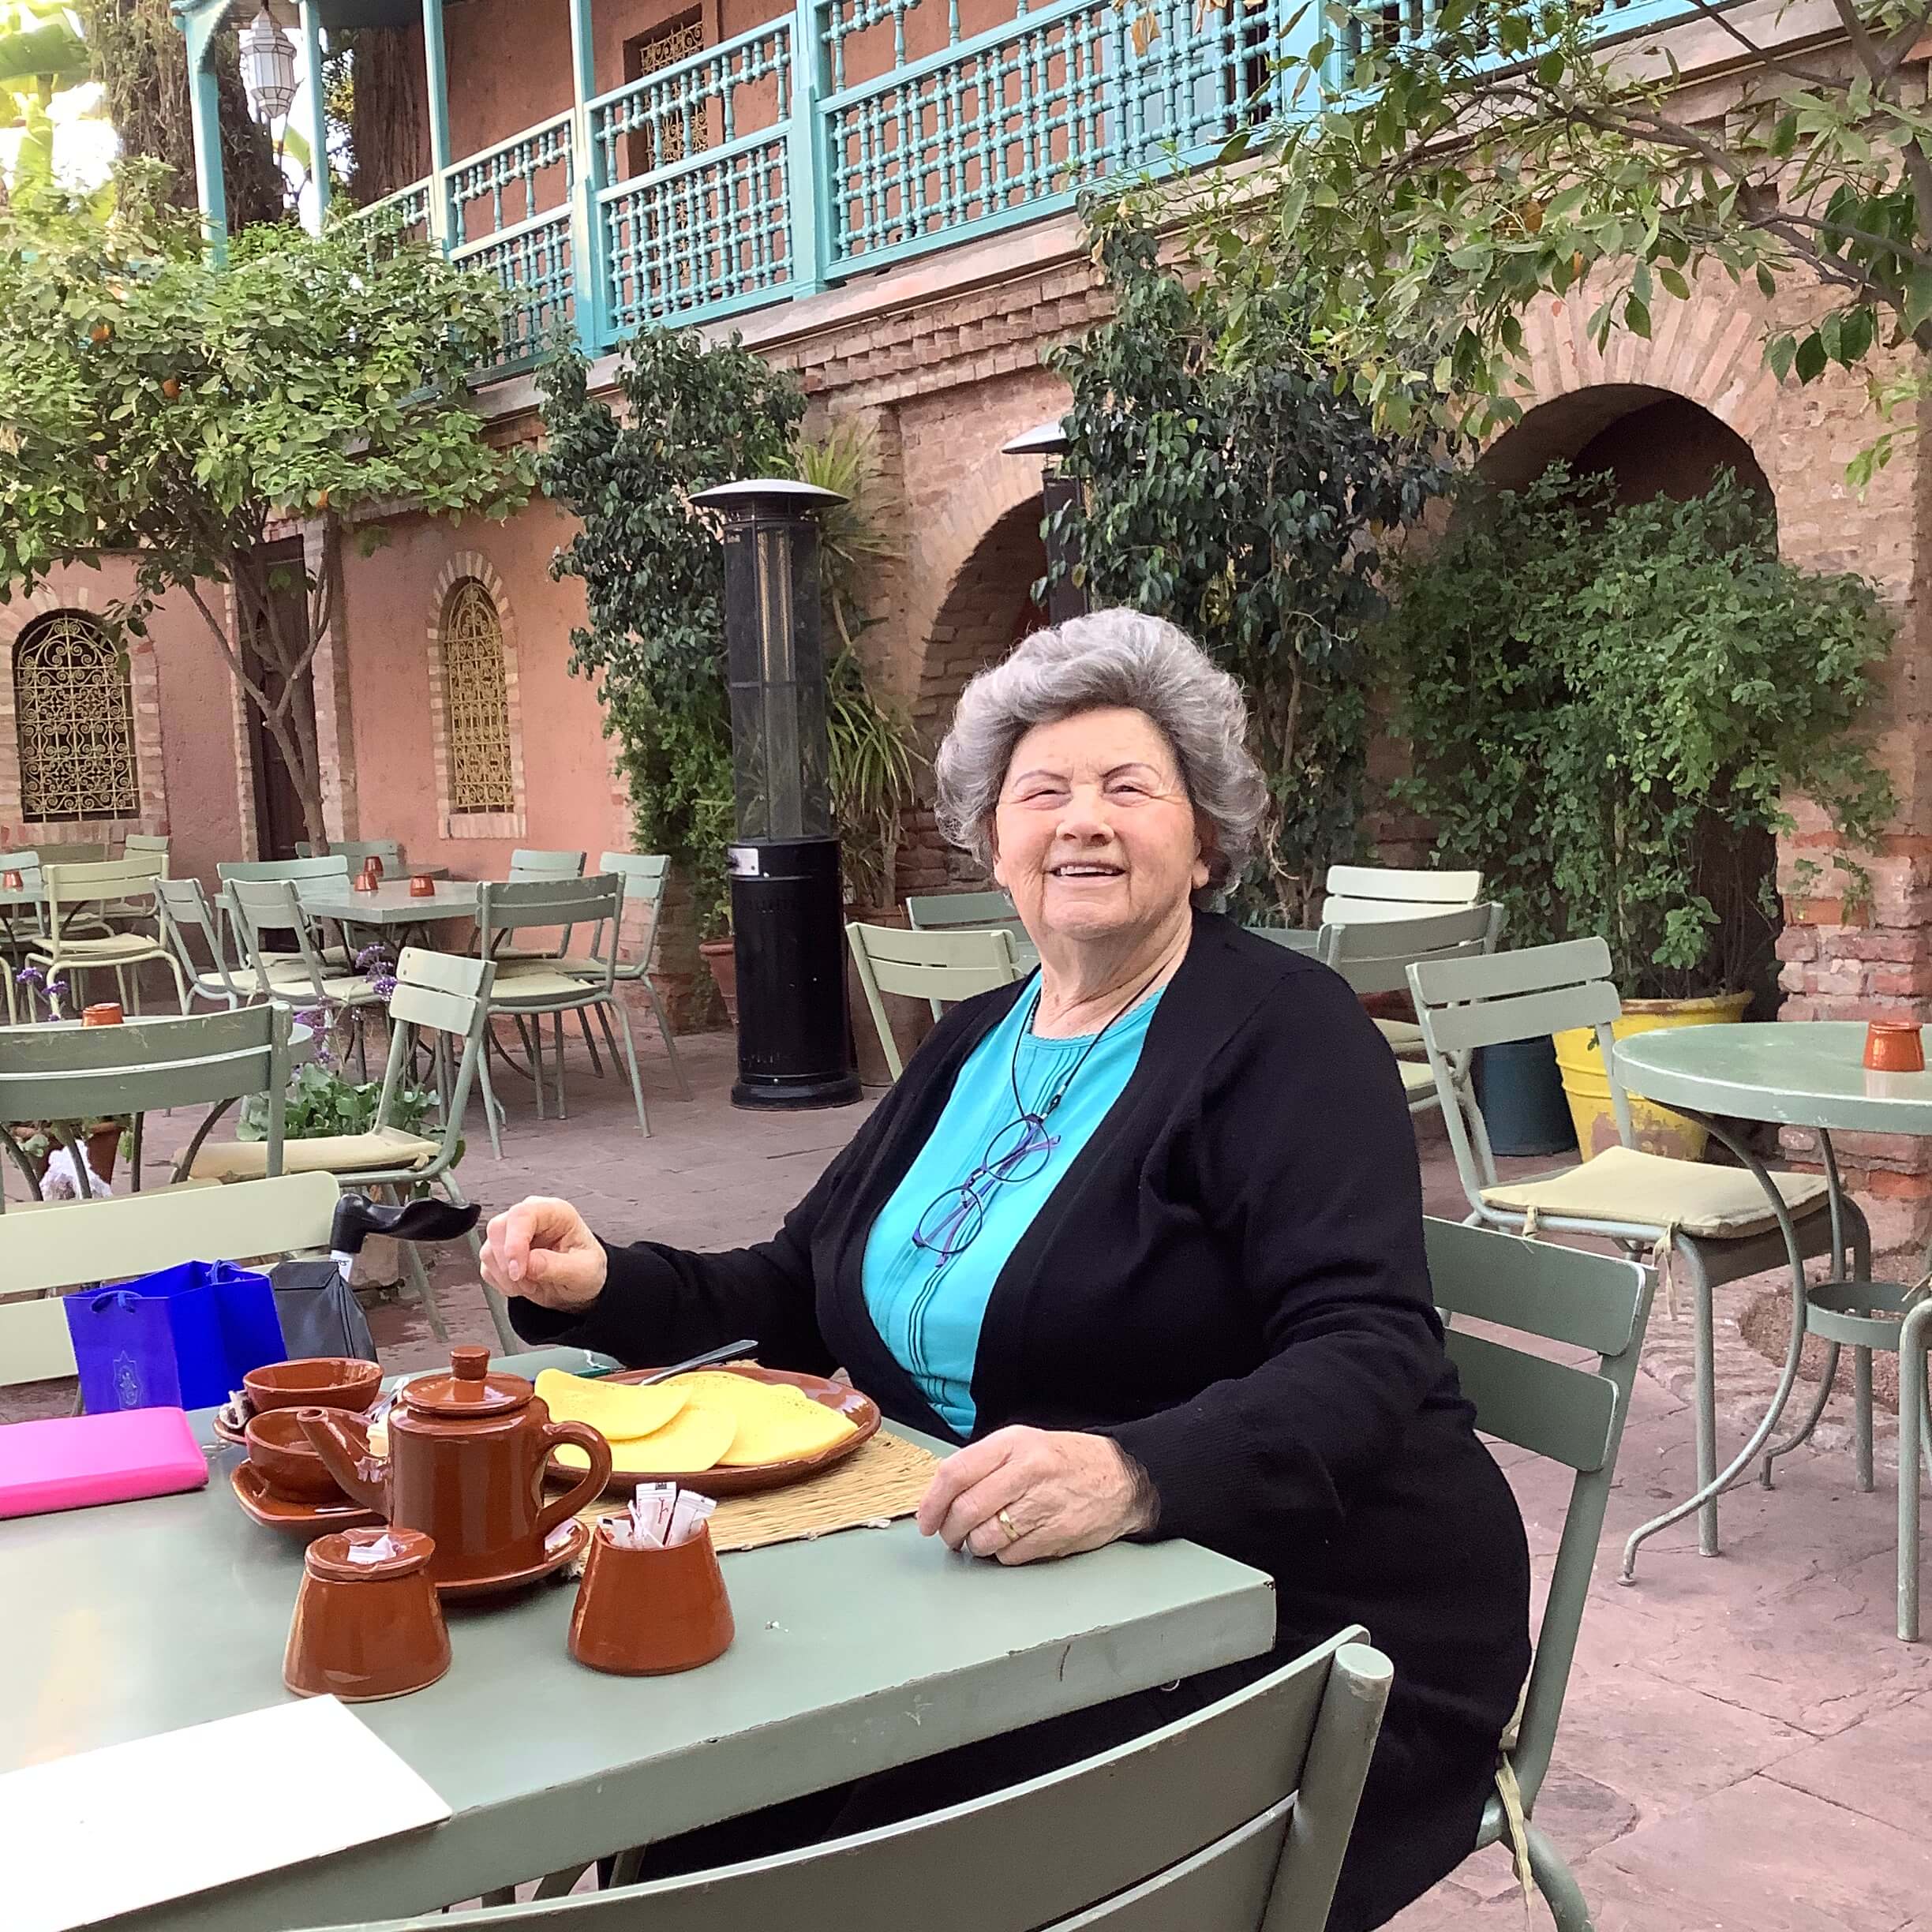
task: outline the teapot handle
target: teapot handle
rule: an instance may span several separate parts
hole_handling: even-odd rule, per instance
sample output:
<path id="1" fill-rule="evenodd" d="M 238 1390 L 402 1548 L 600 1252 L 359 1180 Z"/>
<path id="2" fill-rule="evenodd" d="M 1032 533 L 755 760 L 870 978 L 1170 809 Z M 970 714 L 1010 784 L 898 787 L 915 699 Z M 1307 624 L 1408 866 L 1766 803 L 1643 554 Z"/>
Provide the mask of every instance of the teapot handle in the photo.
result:
<path id="1" fill-rule="evenodd" d="M 553 1449 L 567 1443 L 583 1449 L 590 1458 L 590 1467 L 580 1481 L 568 1491 L 546 1504 L 539 1512 L 535 1533 L 541 1541 L 555 1527 L 596 1500 L 610 1478 L 613 1455 L 608 1442 L 601 1433 L 587 1424 L 576 1421 L 548 1421 L 545 1425 L 545 1467 Z"/>

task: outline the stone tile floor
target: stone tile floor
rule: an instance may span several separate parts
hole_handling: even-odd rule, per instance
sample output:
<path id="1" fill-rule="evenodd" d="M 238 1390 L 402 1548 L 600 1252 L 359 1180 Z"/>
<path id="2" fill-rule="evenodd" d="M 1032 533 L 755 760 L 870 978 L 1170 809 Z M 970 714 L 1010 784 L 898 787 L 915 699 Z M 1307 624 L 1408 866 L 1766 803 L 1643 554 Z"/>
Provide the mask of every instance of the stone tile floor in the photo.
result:
<path id="1" fill-rule="evenodd" d="M 1701 1559 L 1688 1523 L 1647 1544 L 1634 1587 L 1615 1582 L 1616 1555 L 1628 1529 L 1690 1486 L 1690 1325 L 1660 1307 L 1653 1322 L 1553 1768 L 1537 1816 L 1571 1860 L 1605 1932 L 1932 1932 L 1932 1844 L 1922 1828 L 1922 1785 L 1932 1769 L 1932 1645 L 1900 1646 L 1892 1634 L 1895 1470 L 1889 1417 L 1882 1417 L 1877 1492 L 1856 1491 L 1845 1425 L 1829 1416 L 1814 1446 L 1783 1460 L 1776 1489 L 1741 1488 L 1723 1503 L 1724 1556 Z M 501 1163 L 477 1133 L 461 1172 L 466 1188 L 491 1212 L 531 1192 L 568 1196 L 606 1237 L 720 1247 L 766 1235 L 863 1119 L 863 1110 L 761 1117 L 731 1109 L 732 1040 L 718 1034 L 680 1043 L 697 1099 L 680 1102 L 661 1045 L 638 1028 L 653 1134 L 641 1137 L 620 1083 L 593 1079 L 579 1045 L 571 1056 L 569 1120 L 537 1124 L 528 1090 L 504 1082 L 511 1115 Z M 1472 1862 L 1396 1922 L 1403 1932 L 1448 1932 L 1525 1923 L 1506 1860 L 1495 1850 Z M 1725 1440 L 1735 1443 L 1764 1406 L 1774 1372 L 1736 1334 L 1754 1284 L 1720 1291 L 1719 1380 Z M 1509 1474 L 1524 1511 L 1539 1579 L 1547 1579 L 1567 1492 L 1556 1471 L 1530 1458 L 1509 1457 Z M 480 1290 L 466 1256 L 454 1251 L 433 1271 L 439 1303 L 458 1339 L 492 1339 Z M 418 1311 L 388 1301 L 372 1312 L 384 1361 L 393 1369 L 429 1365 L 440 1352 Z M 1422 1151 L 1430 1211 L 1460 1217 L 1461 1196 L 1440 1127 L 1424 1126 Z M 178 1136 L 151 1121 L 155 1162 Z"/>

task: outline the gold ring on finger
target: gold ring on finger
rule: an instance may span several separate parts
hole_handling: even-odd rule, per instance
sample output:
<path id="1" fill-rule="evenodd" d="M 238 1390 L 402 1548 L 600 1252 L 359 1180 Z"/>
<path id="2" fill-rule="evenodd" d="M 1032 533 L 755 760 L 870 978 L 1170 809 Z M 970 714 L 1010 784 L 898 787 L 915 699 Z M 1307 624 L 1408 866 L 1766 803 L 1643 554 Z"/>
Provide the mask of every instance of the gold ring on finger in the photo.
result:
<path id="1" fill-rule="evenodd" d="M 1005 1530 L 1009 1544 L 1020 1539 L 1023 1533 L 1014 1521 L 1009 1510 L 1002 1507 L 997 1514 L 997 1519 Z"/>

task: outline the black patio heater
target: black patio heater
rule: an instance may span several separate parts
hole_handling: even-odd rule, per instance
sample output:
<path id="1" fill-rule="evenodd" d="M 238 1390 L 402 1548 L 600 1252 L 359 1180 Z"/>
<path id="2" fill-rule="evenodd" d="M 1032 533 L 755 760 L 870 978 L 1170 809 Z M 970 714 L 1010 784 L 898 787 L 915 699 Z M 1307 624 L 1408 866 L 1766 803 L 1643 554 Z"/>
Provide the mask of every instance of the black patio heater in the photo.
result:
<path id="1" fill-rule="evenodd" d="M 1088 613 L 1091 605 L 1084 586 L 1074 582 L 1073 572 L 1080 561 L 1077 539 L 1070 533 L 1061 534 L 1054 528 L 1058 511 L 1080 500 L 1081 485 L 1078 479 L 1065 474 L 1059 463 L 1071 446 L 1061 421 L 1054 421 L 1039 425 L 1003 445 L 1002 454 L 1042 459 L 1043 464 L 1042 491 L 1045 539 L 1050 562 L 1046 616 L 1053 625 Z"/>
<path id="2" fill-rule="evenodd" d="M 833 492 L 789 479 L 758 478 L 710 489 L 692 499 L 723 518 L 726 661 L 732 731 L 736 841 L 727 849 L 739 998 L 738 1075 L 731 1099 L 739 1108 L 785 1110 L 837 1106 L 859 1100 L 847 1005 L 840 847 L 832 818 L 818 571 L 818 511 L 845 500 Z"/>

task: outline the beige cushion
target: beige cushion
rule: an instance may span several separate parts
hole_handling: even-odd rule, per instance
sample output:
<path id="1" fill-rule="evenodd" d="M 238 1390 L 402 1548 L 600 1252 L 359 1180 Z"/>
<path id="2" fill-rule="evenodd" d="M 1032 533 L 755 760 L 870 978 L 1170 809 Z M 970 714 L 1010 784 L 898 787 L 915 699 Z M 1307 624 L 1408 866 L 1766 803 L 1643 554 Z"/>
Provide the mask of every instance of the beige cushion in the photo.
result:
<path id="1" fill-rule="evenodd" d="M 383 1129 L 362 1134 L 283 1140 L 283 1173 L 354 1172 L 366 1170 L 420 1168 L 440 1151 L 440 1143 L 395 1129 Z M 265 1178 L 268 1170 L 266 1141 L 207 1143 L 199 1151 L 190 1170 L 194 1177 L 226 1181 Z"/>
<path id="2" fill-rule="evenodd" d="M 1436 1085 L 1432 1071 L 1426 1061 L 1398 1061 L 1397 1064 L 1402 1079 L 1406 1097 L 1413 1103 L 1425 1095 L 1434 1095 Z"/>
<path id="3" fill-rule="evenodd" d="M 1693 1237 L 1739 1239 L 1774 1228 L 1777 1219 L 1757 1180 L 1745 1169 L 1705 1165 L 1620 1147 L 1610 1148 L 1576 1168 L 1539 1178 L 1506 1183 L 1482 1190 L 1485 1205 L 1521 1213 L 1533 1207 L 1541 1215 L 1678 1229 Z M 1772 1177 L 1790 1210 L 1800 1215 L 1816 1211 L 1827 1200 L 1827 1182 L 1819 1176 L 1778 1173 Z"/>
<path id="4" fill-rule="evenodd" d="M 495 981 L 489 1002 L 492 1008 L 514 1008 L 520 1005 L 551 1002 L 583 996 L 590 988 L 584 979 L 556 971 L 553 967 L 531 965 L 528 969 L 515 969 Z"/>
<path id="5" fill-rule="evenodd" d="M 329 1001 L 342 1005 L 355 1005 L 378 1001 L 380 997 L 367 978 L 359 974 L 325 978 L 321 983 L 323 993 Z M 301 990 L 310 986 L 305 975 L 299 979 L 290 979 L 286 983 L 290 990 Z"/>
<path id="6" fill-rule="evenodd" d="M 156 938 L 138 934 L 118 934 L 108 937 L 86 938 L 64 938 L 58 943 L 58 955 L 62 959 L 84 960 L 96 964 L 135 963 L 159 956 L 163 951 Z M 36 957 L 48 960 L 56 957 L 53 942 L 39 939 L 31 949 Z"/>
<path id="7" fill-rule="evenodd" d="M 1384 1039 L 1398 1055 L 1419 1055 L 1425 1050 L 1421 1028 L 1413 1022 L 1376 1017 L 1372 1022 Z"/>
<path id="8" fill-rule="evenodd" d="M 539 959 L 497 957 L 498 975 L 496 983 L 500 986 L 514 979 L 522 979 L 533 973 L 561 974 L 575 977 L 602 978 L 606 968 L 605 962 L 585 956 L 567 955 Z"/>

